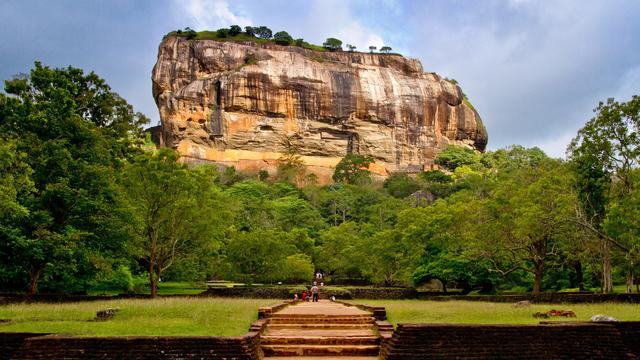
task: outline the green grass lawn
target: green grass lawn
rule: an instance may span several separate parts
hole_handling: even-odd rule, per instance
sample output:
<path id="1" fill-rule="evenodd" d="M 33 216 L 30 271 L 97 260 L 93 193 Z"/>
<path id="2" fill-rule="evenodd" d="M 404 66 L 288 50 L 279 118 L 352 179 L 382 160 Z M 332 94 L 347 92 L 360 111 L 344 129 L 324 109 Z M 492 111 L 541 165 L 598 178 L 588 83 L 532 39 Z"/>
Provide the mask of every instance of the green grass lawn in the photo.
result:
<path id="1" fill-rule="evenodd" d="M 236 336 L 246 333 L 251 323 L 257 319 L 257 311 L 259 307 L 278 303 L 274 300 L 211 298 L 159 298 L 154 300 L 148 299 L 134 299 L 56 304 L 13 304 L 0 306 L 0 319 L 8 319 L 12 322 L 0 324 L 0 332 L 46 332 L 61 333 L 85 336 L 124 336 L 169 335 Z M 98 310 L 116 307 L 121 309 L 112 320 L 98 322 L 92 321 Z"/>
<path id="2" fill-rule="evenodd" d="M 181 282 L 174 281 L 170 282 L 160 282 L 158 285 L 158 295 L 194 295 L 199 294 L 207 290 L 207 285 L 203 283 Z M 97 288 L 95 289 L 91 289 L 86 293 L 89 295 L 115 295 L 122 294 L 124 290 L 118 289 L 103 289 Z M 142 291 L 137 292 L 141 294 L 150 294 L 148 287 Z"/>
<path id="3" fill-rule="evenodd" d="M 513 308 L 511 303 L 498 303 L 463 301 L 432 301 L 410 300 L 356 300 L 352 302 L 386 307 L 388 320 L 394 324 L 401 323 L 465 323 L 488 324 L 536 324 L 545 319 L 536 319 L 531 315 L 536 312 L 544 312 L 554 309 L 574 310 L 578 318 L 554 318 L 548 320 L 566 320 L 589 321 L 592 315 L 601 314 L 612 316 L 623 321 L 640 321 L 640 305 L 636 304 L 609 303 L 587 304 L 536 304 L 523 308 Z"/>

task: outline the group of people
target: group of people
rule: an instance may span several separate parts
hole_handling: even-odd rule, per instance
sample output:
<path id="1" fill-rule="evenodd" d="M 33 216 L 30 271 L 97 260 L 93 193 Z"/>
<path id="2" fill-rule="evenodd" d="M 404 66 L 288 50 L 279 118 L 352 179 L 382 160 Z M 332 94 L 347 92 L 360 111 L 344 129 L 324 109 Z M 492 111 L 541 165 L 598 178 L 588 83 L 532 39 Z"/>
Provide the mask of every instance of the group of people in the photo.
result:
<path id="1" fill-rule="evenodd" d="M 308 301 L 317 302 L 319 299 L 319 287 L 318 287 L 316 282 L 314 282 L 312 287 L 309 289 L 309 293 L 307 290 L 303 290 L 303 291 L 300 296 L 297 292 L 294 295 L 294 300 L 298 300 L 299 299 L 303 301 Z"/>
<path id="2" fill-rule="evenodd" d="M 318 302 L 319 298 L 319 294 L 320 288 L 324 287 L 324 282 L 322 282 L 324 276 L 322 272 L 317 272 L 315 275 L 316 281 L 313 281 L 313 286 L 307 292 L 306 288 L 300 295 L 296 292 L 294 295 L 294 300 Z M 335 302 L 335 296 L 331 296 L 330 300 Z M 318 287 L 318 281 L 320 281 L 320 287 Z"/>

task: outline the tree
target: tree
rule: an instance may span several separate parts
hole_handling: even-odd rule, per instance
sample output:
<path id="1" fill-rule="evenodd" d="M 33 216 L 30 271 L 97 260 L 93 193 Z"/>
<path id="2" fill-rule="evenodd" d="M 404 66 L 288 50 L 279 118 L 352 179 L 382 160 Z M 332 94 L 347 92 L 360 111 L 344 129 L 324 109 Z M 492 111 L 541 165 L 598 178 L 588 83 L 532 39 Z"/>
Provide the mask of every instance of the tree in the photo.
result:
<path id="1" fill-rule="evenodd" d="M 380 48 L 380 52 L 385 53 L 389 53 L 392 49 L 392 48 L 388 46 L 384 46 Z"/>
<path id="2" fill-rule="evenodd" d="M 420 187 L 416 181 L 405 173 L 393 173 L 383 182 L 383 187 L 388 191 L 391 196 L 398 198 L 405 198 L 412 194 L 420 189 Z"/>
<path id="3" fill-rule="evenodd" d="M 229 35 L 229 29 L 225 28 L 221 28 L 217 30 L 216 29 L 216 34 L 217 38 L 227 38 Z"/>
<path id="4" fill-rule="evenodd" d="M 276 230 L 266 230 L 262 229 L 249 232 L 239 232 L 232 234 L 227 247 L 227 258 L 238 279 L 251 282 L 259 281 L 272 282 L 286 280 L 297 280 L 301 277 L 307 275 L 306 280 L 314 271 L 308 272 L 310 265 L 309 257 L 299 253 L 293 243 L 292 234 Z"/>
<path id="5" fill-rule="evenodd" d="M 254 31 L 257 36 L 258 37 L 262 39 L 270 39 L 272 36 L 272 30 L 265 26 L 260 26 L 256 28 L 254 28 Z"/>
<path id="6" fill-rule="evenodd" d="M 9 149 L 11 159 L 7 169 L 24 166 L 24 174 L 30 178 L 14 177 L 15 185 L 32 183 L 32 191 L 19 190 L 16 194 L 17 203 L 26 210 L 18 217 L 0 219 L 0 234 L 5 274 L 12 274 L 14 284 L 23 281 L 29 284 L 29 293 L 36 293 L 43 273 L 51 286 L 62 286 L 71 291 L 86 283 L 97 271 L 97 264 L 105 258 L 120 256 L 125 252 L 126 235 L 120 223 L 117 199 L 115 195 L 114 172 L 138 153 L 143 142 L 142 125 L 148 121 L 144 115 L 135 112 L 127 102 L 111 90 L 104 80 L 93 73 L 85 74 L 81 69 L 73 68 L 53 69 L 36 62 L 28 77 L 16 78 L 5 83 L 5 91 L 13 96 L 0 95 L 0 133 L 12 138 L 15 149 Z"/>
<path id="7" fill-rule="evenodd" d="M 27 162 L 27 154 L 23 152 L 18 152 L 16 142 L 12 139 L 2 139 L 0 146 L 0 173 L 2 173 L 0 180 L 0 217 L 4 217 L 23 216 L 28 215 L 28 208 L 19 202 L 19 198 L 34 191 L 33 182 L 31 178 L 32 170 Z M 0 102 L 5 97 L 0 94 Z"/>
<path id="8" fill-rule="evenodd" d="M 317 259 L 316 264 L 318 268 L 325 269 L 333 278 L 350 279 L 363 279 L 363 271 L 366 271 L 366 257 L 362 250 L 362 243 L 361 236 L 366 234 L 358 223 L 350 221 L 342 223 L 338 226 L 331 227 L 321 232 L 319 240 L 320 245 L 317 250 Z"/>
<path id="9" fill-rule="evenodd" d="M 313 277 L 314 271 L 314 266 L 310 256 L 298 253 L 298 254 L 289 255 L 284 259 L 282 269 L 280 269 L 281 279 L 290 284 L 308 282 Z"/>
<path id="10" fill-rule="evenodd" d="M 197 32 L 189 27 L 186 27 L 182 33 L 186 34 L 187 39 L 192 40 L 190 39 L 194 39 L 197 35 Z"/>
<path id="11" fill-rule="evenodd" d="M 581 203 L 581 207 L 577 217 L 580 224 L 594 233 L 602 243 L 603 265 L 603 292 L 612 292 L 612 278 L 611 249 L 612 245 L 626 252 L 630 250 L 603 231 L 602 226 L 605 216 L 605 210 L 608 202 L 627 195 L 633 188 L 630 179 L 631 171 L 640 161 L 640 135 L 636 132 L 640 125 L 640 96 L 634 96 L 627 103 L 621 103 L 609 98 L 605 104 L 601 102 L 594 111 L 596 115 L 580 130 L 569 146 L 568 153 L 577 176 L 577 186 Z"/>
<path id="12" fill-rule="evenodd" d="M 306 168 L 303 161 L 296 148 L 291 145 L 282 156 L 277 160 L 277 178 L 280 180 L 298 184 L 302 184 L 304 180 L 306 172 Z"/>
<path id="13" fill-rule="evenodd" d="M 356 46 L 350 44 L 346 44 L 347 49 L 351 52 L 355 52 L 354 51 L 356 48 Z"/>
<path id="14" fill-rule="evenodd" d="M 369 49 L 370 53 L 373 53 L 377 48 L 378 47 L 371 45 L 373 46 L 369 46 Z"/>
<path id="15" fill-rule="evenodd" d="M 343 182 L 349 184 L 363 184 L 371 181 L 370 172 L 368 169 L 369 165 L 375 161 L 371 156 L 349 153 L 337 164 L 333 176 L 333 180 L 336 182 Z"/>
<path id="16" fill-rule="evenodd" d="M 565 165 L 550 159 L 535 167 L 524 167 L 504 175 L 493 194 L 490 206 L 494 211 L 496 218 L 496 232 L 491 236 L 498 244 L 489 241 L 485 243 L 485 257 L 495 265 L 494 269 L 505 276 L 516 270 L 522 270 L 532 273 L 534 277 L 533 294 L 538 295 L 541 291 L 542 278 L 549 261 L 558 255 L 563 242 L 570 238 L 576 230 L 574 223 L 570 221 L 577 201 L 575 194 L 570 191 L 572 179 Z"/>
<path id="17" fill-rule="evenodd" d="M 474 150 L 464 147 L 457 146 L 453 145 L 449 145 L 446 149 L 440 152 L 435 159 L 435 163 L 445 168 L 450 171 L 454 171 L 458 167 L 465 165 L 470 165 L 478 163 L 480 159 Z"/>
<path id="18" fill-rule="evenodd" d="M 603 223 L 603 228 L 611 237 L 615 239 L 628 249 L 626 252 L 626 285 L 625 289 L 627 293 L 631 293 L 633 289 L 635 275 L 637 271 L 640 252 L 640 170 L 634 168 L 629 174 L 631 189 L 625 196 L 615 198 L 608 204 L 606 216 Z"/>
<path id="19" fill-rule="evenodd" d="M 332 51 L 342 50 L 342 41 L 338 39 L 334 38 L 327 38 L 325 42 L 323 43 L 323 47 L 324 47 L 329 50 Z"/>
<path id="20" fill-rule="evenodd" d="M 255 34 L 256 28 L 250 26 L 246 26 L 245 29 L 245 33 L 249 36 L 254 37 L 256 33 Z"/>
<path id="21" fill-rule="evenodd" d="M 285 31 L 281 31 L 276 33 L 273 37 L 275 43 L 281 45 L 287 46 L 293 43 L 293 38 Z"/>
<path id="22" fill-rule="evenodd" d="M 236 25 L 231 25 L 229 28 L 228 34 L 232 37 L 237 35 L 241 33 L 242 32 L 242 28 L 240 26 Z"/>
<path id="23" fill-rule="evenodd" d="M 218 196 L 212 187 L 213 181 L 204 174 L 191 171 L 183 164 L 178 163 L 178 154 L 170 149 L 161 149 L 154 156 L 142 155 L 126 168 L 122 182 L 122 191 L 131 210 L 132 222 L 132 231 L 136 237 L 135 245 L 138 256 L 146 262 L 152 298 L 157 295 L 157 283 L 165 270 L 190 252 L 199 250 L 203 243 L 214 241 L 213 235 L 217 229 L 216 215 L 216 200 Z"/>

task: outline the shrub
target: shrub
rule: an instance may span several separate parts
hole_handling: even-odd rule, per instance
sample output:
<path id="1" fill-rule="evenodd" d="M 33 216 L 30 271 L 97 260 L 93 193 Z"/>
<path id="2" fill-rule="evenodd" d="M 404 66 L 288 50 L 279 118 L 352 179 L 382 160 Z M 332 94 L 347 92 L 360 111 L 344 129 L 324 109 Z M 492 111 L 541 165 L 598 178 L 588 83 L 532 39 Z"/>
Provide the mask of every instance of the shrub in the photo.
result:
<path id="1" fill-rule="evenodd" d="M 229 29 L 223 28 L 216 30 L 216 34 L 218 38 L 227 38 L 229 35 Z"/>

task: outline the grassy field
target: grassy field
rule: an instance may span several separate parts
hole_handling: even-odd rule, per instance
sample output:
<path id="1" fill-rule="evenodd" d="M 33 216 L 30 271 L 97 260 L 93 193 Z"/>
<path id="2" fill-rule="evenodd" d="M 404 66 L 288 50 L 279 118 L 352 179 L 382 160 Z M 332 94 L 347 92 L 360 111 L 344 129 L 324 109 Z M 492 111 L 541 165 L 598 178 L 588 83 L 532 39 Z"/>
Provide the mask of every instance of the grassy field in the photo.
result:
<path id="1" fill-rule="evenodd" d="M 273 300 L 249 299 L 203 298 L 161 298 L 153 300 L 136 299 L 56 304 L 13 304 L 0 306 L 0 319 L 10 319 L 9 323 L 0 324 L 0 332 L 49 332 L 71 334 L 83 336 L 190 335 L 217 336 L 236 336 L 246 333 L 251 323 L 256 320 L 258 307 L 278 303 Z M 92 321 L 98 310 L 116 307 L 121 309 L 112 320 L 98 322 Z"/>
<path id="2" fill-rule="evenodd" d="M 591 304 L 536 304 L 523 308 L 513 308 L 511 303 L 497 303 L 462 301 L 432 301 L 410 300 L 356 300 L 355 303 L 386 307 L 388 318 L 393 324 L 402 323 L 471 323 L 494 324 L 535 324 L 544 319 L 536 319 L 531 315 L 536 312 L 544 312 L 554 309 L 573 310 L 578 318 L 569 318 L 568 320 L 588 321 L 594 314 L 602 314 L 615 317 L 620 320 L 629 321 L 640 321 L 640 305 L 636 304 L 607 303 Z M 567 318 L 560 318 L 560 320 L 567 320 Z"/>

